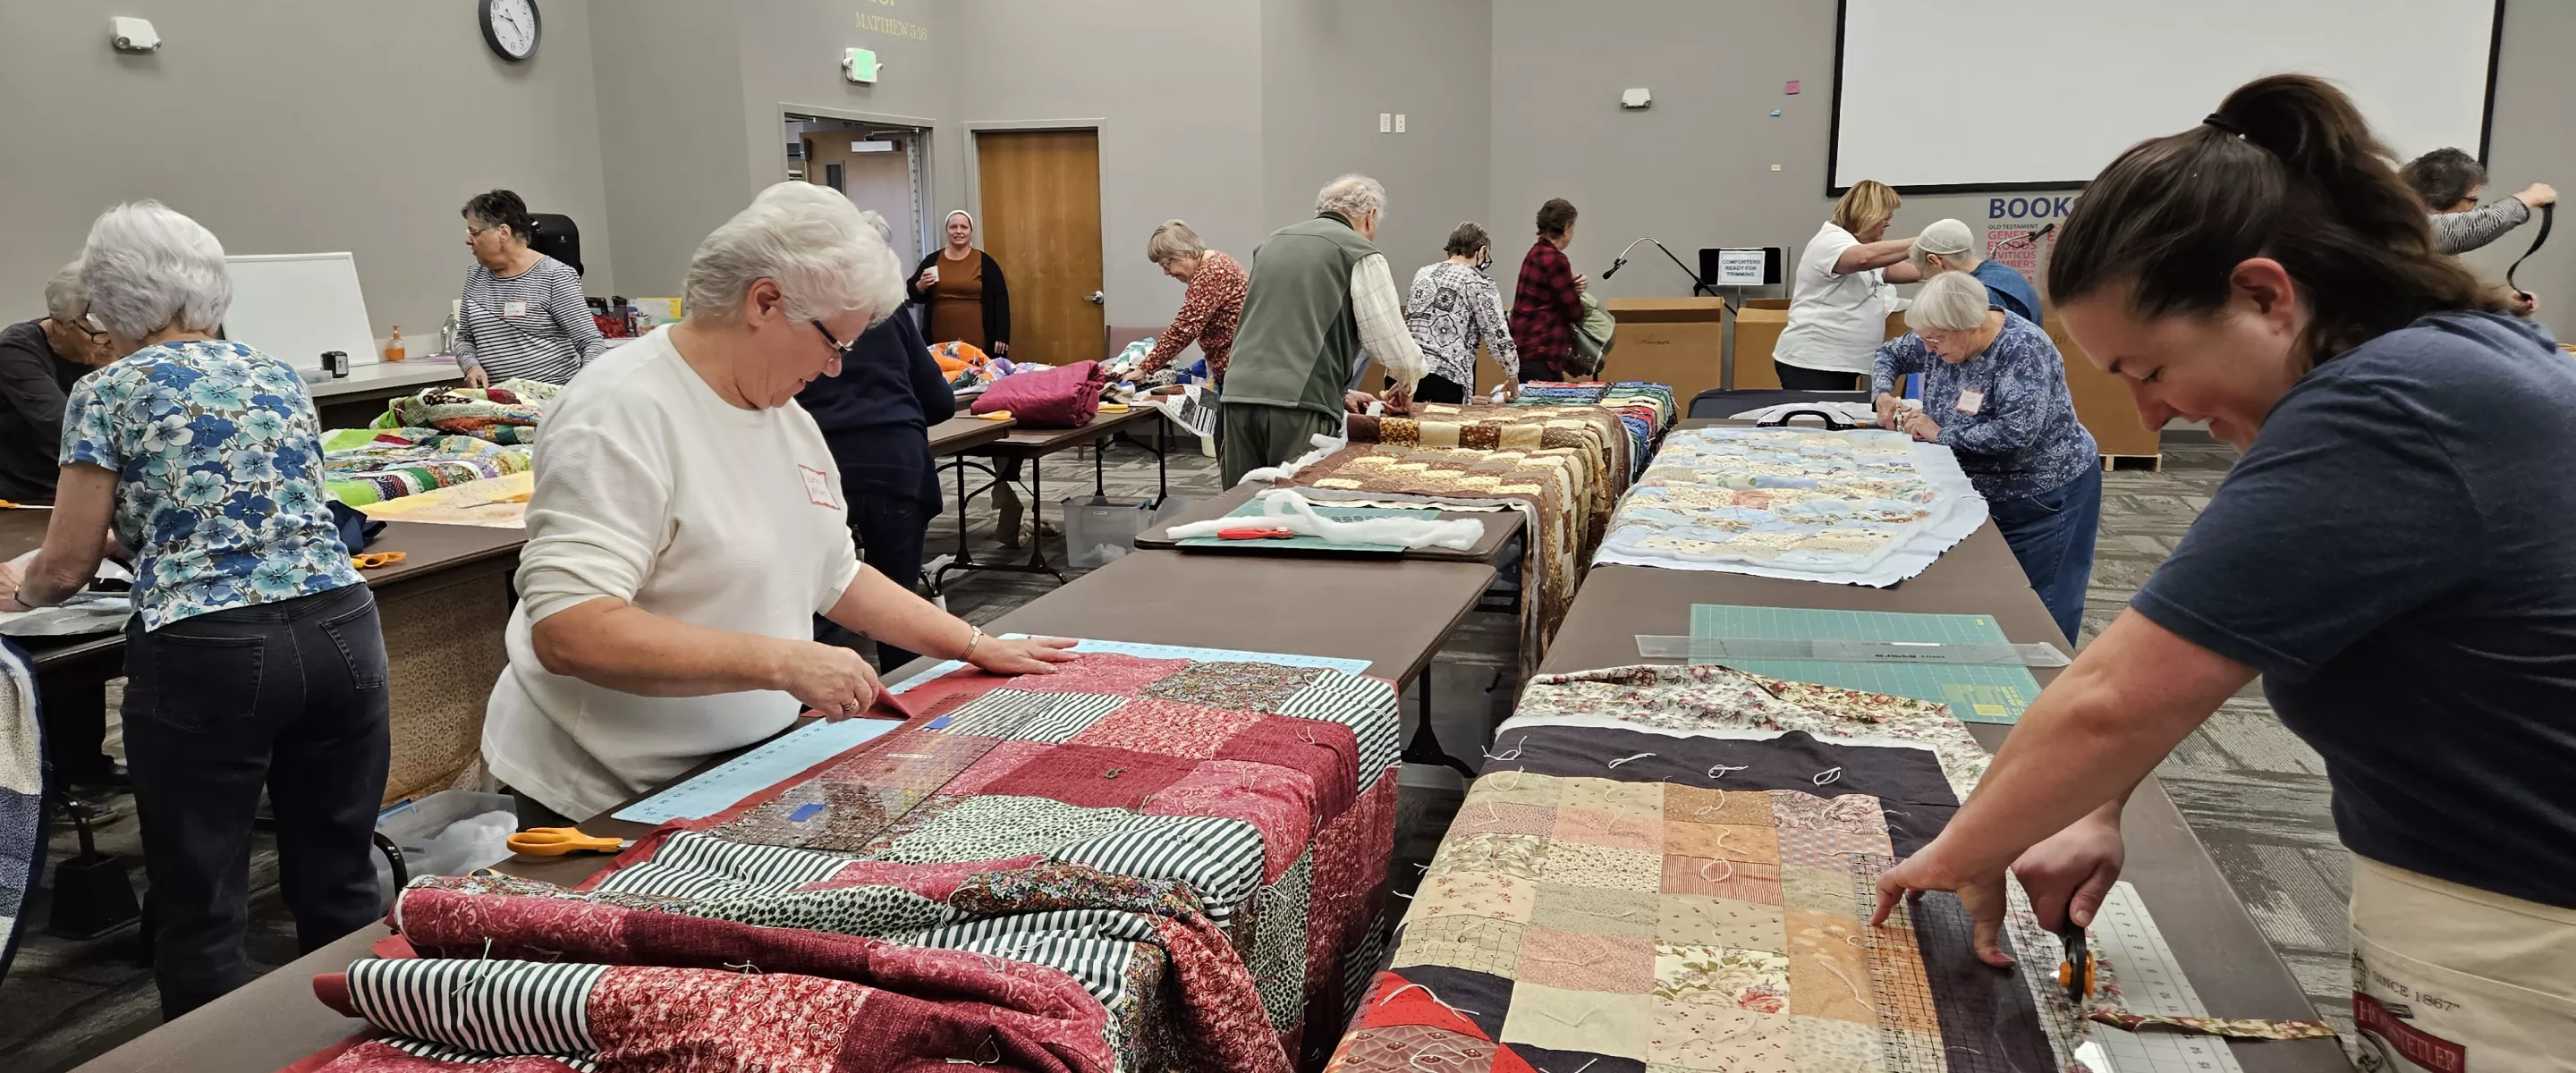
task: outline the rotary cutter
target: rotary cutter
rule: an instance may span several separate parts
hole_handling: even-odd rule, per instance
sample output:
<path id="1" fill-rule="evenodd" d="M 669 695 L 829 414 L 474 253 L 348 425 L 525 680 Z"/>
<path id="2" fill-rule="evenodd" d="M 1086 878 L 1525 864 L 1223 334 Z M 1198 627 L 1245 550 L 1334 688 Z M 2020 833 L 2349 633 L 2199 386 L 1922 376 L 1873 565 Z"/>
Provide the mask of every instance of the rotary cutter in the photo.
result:
<path id="1" fill-rule="evenodd" d="M 2084 1007 L 2096 988 L 2096 959 L 2089 949 L 2087 934 L 2083 927 L 2069 926 L 2059 932 L 2065 951 L 2065 957 L 2058 968 L 2057 982 L 2064 988 L 2068 1001 L 2079 1008 Z"/>

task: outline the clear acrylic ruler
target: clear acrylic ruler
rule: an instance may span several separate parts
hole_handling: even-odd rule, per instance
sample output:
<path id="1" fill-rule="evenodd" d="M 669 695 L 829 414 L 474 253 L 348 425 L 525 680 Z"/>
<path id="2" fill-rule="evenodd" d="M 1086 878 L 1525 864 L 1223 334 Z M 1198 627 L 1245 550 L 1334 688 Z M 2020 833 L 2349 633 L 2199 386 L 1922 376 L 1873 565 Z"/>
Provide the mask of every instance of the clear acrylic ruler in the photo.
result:
<path id="1" fill-rule="evenodd" d="M 2140 1015 L 2205 1016 L 2209 1013 L 2173 958 L 2171 951 L 2131 884 L 2120 881 L 2106 899 L 2089 930 L 2098 957 L 2107 962 L 2122 991 L 2121 1004 Z M 2226 1042 L 2214 1037 L 2181 1035 L 2161 1030 L 2134 1032 L 2092 1023 L 2077 1051 L 2078 1062 L 2093 1073 L 2242 1073 Z"/>

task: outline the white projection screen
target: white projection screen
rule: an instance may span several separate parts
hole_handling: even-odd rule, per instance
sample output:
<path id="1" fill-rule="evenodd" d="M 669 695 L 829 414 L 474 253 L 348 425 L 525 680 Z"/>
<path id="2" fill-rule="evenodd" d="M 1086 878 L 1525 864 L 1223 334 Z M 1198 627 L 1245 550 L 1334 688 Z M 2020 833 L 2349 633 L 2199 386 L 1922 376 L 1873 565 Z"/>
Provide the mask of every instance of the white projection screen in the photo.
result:
<path id="1" fill-rule="evenodd" d="M 2401 160 L 2435 148 L 2456 146 L 2483 158 L 2502 0 L 1840 0 L 1833 131 L 1828 170 L 1831 194 L 1862 179 L 1874 179 L 1913 193 L 2080 187 L 2129 145 L 2197 124 L 2236 86 L 2261 75 L 2286 72 L 2318 74 L 2342 86 Z"/>

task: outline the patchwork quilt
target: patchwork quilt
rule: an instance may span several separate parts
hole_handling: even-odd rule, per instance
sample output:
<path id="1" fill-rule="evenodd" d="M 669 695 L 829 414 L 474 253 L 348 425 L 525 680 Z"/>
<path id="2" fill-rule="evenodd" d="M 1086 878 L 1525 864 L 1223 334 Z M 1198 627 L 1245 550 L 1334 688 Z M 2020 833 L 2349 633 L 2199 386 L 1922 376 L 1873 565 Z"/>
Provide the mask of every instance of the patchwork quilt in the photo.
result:
<path id="1" fill-rule="evenodd" d="M 426 956 L 421 967 L 364 965 L 322 990 L 391 1034 L 351 1062 L 485 1062 L 497 1057 L 569 1054 L 600 1069 L 646 1068 L 674 1046 L 773 1069 L 889 1069 L 951 1061 L 1027 1068 L 1277 1070 L 1320 1064 L 1380 952 L 1382 894 L 1393 834 L 1399 718 L 1389 683 L 1328 668 L 1093 653 L 1054 674 L 1006 679 L 964 669 L 910 689 L 908 725 L 700 821 L 665 826 L 578 892 L 507 878 L 420 881 L 403 893 L 392 922 Z M 420 995 L 456 988 L 464 959 L 487 960 L 562 963 L 511 985 L 549 996 L 525 1031 L 478 1035 L 415 1012 Z M 848 1064 L 756 1062 L 772 1033 L 725 1015 L 757 981 L 765 1017 Z M 744 944 L 814 933 L 816 943 L 870 938 L 862 974 L 847 959 L 816 964 Z M 901 1011 L 906 1030 L 831 1011 L 859 999 Z M 640 1020 L 680 1043 L 617 1031 Z"/>
<path id="2" fill-rule="evenodd" d="M 428 428 L 503 444 L 533 444 L 546 404 L 558 395 L 563 387 L 535 380 L 513 379 L 484 388 L 431 387 L 414 395 L 392 399 L 388 412 L 373 423 L 376 429 Z"/>
<path id="3" fill-rule="evenodd" d="M 533 448 L 496 443 L 485 439 L 420 426 L 388 429 L 336 430 L 325 435 L 326 490 L 338 501 L 354 507 L 363 507 L 453 486 L 529 471 Z"/>
<path id="4" fill-rule="evenodd" d="M 1349 442 L 1446 449 L 1525 452 L 1567 448 L 1585 454 L 1585 484 L 1581 489 L 1593 517 L 1604 520 L 1634 477 L 1633 462 L 1640 455 L 1617 414 L 1591 406 L 1533 407 L 1472 403 L 1465 405 L 1425 404 L 1409 417 L 1351 416 L 1348 421 Z M 1586 533 L 1586 540 L 1598 541 L 1599 531 Z"/>
<path id="5" fill-rule="evenodd" d="M 1410 902 L 1389 971 L 1378 974 L 1330 1068 L 1352 1072 L 1463 1068 L 1554 1073 L 1689 1070 L 1765 1073 L 1972 1068 L 2039 1072 L 2068 1068 L 2078 1017 L 2047 972 L 1998 973 L 1977 962 L 1966 939 L 1967 913 L 1951 895 L 1933 894 L 1874 929 L 1865 924 L 1879 873 L 1938 833 L 1985 768 L 1986 755 L 1939 704 L 1744 675 L 1719 666 L 1618 668 L 1535 679 Z M 2022 905 L 2007 933 L 2028 967 L 2053 966 L 2060 951 Z"/>
<path id="6" fill-rule="evenodd" d="M 1651 459 L 1657 438 L 1676 420 L 1679 413 L 1669 386 L 1639 382 L 1597 383 L 1541 382 L 1523 382 L 1520 394 L 1510 405 L 1525 406 L 1586 405 L 1603 407 L 1617 414 L 1631 437 L 1634 452 L 1633 469 L 1640 472 Z"/>
<path id="7" fill-rule="evenodd" d="M 45 766 L 38 695 L 29 658 L 14 642 L 0 641 L 0 976 L 5 976 L 16 948 L 26 902 L 40 883 L 47 843 L 48 810 L 44 796 Z"/>
<path id="8" fill-rule="evenodd" d="M 1984 521 L 1984 506 L 1946 448 L 1916 443 L 1903 434 L 1883 431 L 1833 432 L 1808 429 L 1720 427 L 1685 430 L 1672 434 L 1610 523 L 1599 561 L 1682 569 L 1725 570 L 1886 585 L 1918 571 Z"/>
<path id="9" fill-rule="evenodd" d="M 1595 454 L 1588 449 L 1484 450 L 1379 445 L 1355 444 L 1303 467 L 1284 484 L 1307 487 L 1309 499 L 1398 508 L 1505 509 L 1521 511 L 1528 522 L 1522 569 L 1522 661 L 1525 669 L 1533 668 L 1569 607 L 1595 542 L 1595 499 L 1586 489 L 1596 485 Z"/>

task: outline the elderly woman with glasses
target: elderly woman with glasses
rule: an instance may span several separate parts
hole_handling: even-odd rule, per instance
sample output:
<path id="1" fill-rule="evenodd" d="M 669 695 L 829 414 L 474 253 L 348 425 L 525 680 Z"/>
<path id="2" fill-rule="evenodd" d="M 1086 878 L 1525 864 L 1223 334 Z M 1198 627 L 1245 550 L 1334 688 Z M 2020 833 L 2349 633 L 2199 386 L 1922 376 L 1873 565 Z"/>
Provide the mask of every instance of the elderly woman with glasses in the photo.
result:
<path id="1" fill-rule="evenodd" d="M 1880 424 L 1953 449 L 2028 578 L 2070 643 L 2079 633 L 2100 508 L 2101 476 L 2097 446 L 2074 412 L 2059 351 L 2039 327 L 1992 304 L 1986 284 L 1966 272 L 1943 272 L 1930 278 L 1905 314 L 1911 333 L 1877 348 L 1871 380 Z M 1895 394 L 1898 379 L 1911 374 L 1923 378 L 1918 400 L 1900 400 Z"/>
<path id="2" fill-rule="evenodd" d="M 457 344 L 459 361 L 469 384 L 475 388 L 510 379 L 532 379 L 562 385 L 607 349 L 586 300 L 580 275 L 569 265 L 531 249 L 529 239 L 537 227 L 521 196 L 509 190 L 493 190 L 470 199 L 461 211 L 467 231 L 467 242 L 476 261 L 462 290 Z"/>
<path id="3" fill-rule="evenodd" d="M 89 319 L 89 302 L 77 262 L 65 266 L 48 279 L 44 291 L 47 316 L 0 329 L 0 406 L 0 498 L 23 503 L 50 503 L 54 496 L 66 394 L 77 380 L 108 360 L 107 335 Z"/>
<path id="4" fill-rule="evenodd" d="M 307 390 L 291 365 L 243 342 L 214 339 L 233 295 L 222 246 L 196 221 L 149 200 L 112 209 L 94 222 L 80 267 L 91 313 L 121 358 L 77 382 L 66 401 L 58 490 L 44 544 L 21 577 L 0 568 L 0 612 L 57 604 L 89 584 L 112 533 L 134 556 L 133 616 L 128 620 L 123 725 L 151 891 L 154 963 L 164 1017 L 177 1017 L 250 979 L 243 954 L 252 823 L 264 785 L 274 809 L 284 900 L 296 917 L 298 942 L 307 953 L 373 921 L 379 914 L 370 842 L 389 767 L 387 665 L 376 608 L 326 505 L 318 422 Z"/>
<path id="5" fill-rule="evenodd" d="M 517 583 L 521 600 L 505 632 L 509 664 L 490 697 L 482 747 L 494 773 L 519 796 L 521 821 L 535 827 L 590 817 L 707 759 L 781 733 L 807 708 L 831 718 L 853 718 L 873 705 L 881 686 L 859 652 L 813 641 L 813 615 L 902 648 L 1009 674 L 1043 673 L 1071 657 L 1069 641 L 997 639 L 925 602 L 906 585 L 861 564 L 851 545 L 842 479 L 828 440 L 794 398 L 816 379 L 833 375 L 866 332 L 905 301 L 898 267 L 885 241 L 838 191 L 794 181 L 773 185 L 699 244 L 684 281 L 688 318 L 611 352 L 565 391 L 548 414 Z"/>

